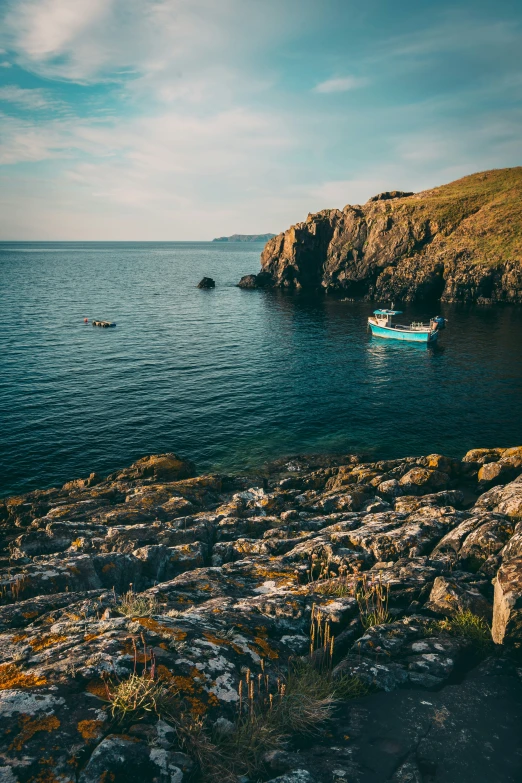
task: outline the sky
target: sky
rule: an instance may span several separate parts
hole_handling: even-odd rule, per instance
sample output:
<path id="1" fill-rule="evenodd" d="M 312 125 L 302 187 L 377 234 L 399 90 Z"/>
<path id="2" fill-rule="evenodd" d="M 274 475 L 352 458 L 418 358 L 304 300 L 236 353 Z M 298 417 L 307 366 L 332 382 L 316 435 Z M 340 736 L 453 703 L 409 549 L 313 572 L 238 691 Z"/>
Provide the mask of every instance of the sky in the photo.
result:
<path id="1" fill-rule="evenodd" d="M 522 4 L 508 0 L 364 0 L 101 0 L 0 0 L 0 240 L 203 240 L 234 233 L 277 233 L 317 210 L 362 202 L 384 189 L 423 190 L 481 170 L 522 164 Z"/>

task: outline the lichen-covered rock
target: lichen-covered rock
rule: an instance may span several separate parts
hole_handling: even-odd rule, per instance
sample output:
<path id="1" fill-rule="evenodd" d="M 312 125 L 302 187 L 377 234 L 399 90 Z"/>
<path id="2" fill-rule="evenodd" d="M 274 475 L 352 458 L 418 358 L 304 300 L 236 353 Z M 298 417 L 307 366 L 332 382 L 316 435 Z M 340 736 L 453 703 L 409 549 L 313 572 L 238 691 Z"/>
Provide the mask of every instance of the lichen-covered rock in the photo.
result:
<path id="1" fill-rule="evenodd" d="M 302 769 L 297 769 L 293 771 L 285 774 L 276 778 L 271 779 L 268 783 L 316 783 L 316 779 L 306 770 Z"/>
<path id="2" fill-rule="evenodd" d="M 156 481 L 176 481 L 181 479 L 190 478 L 195 475 L 195 467 L 193 463 L 180 457 L 173 453 L 167 453 L 167 454 L 147 456 L 140 459 L 128 468 L 112 475 L 113 481 L 119 481 L 143 479 L 152 479 Z"/>
<path id="3" fill-rule="evenodd" d="M 522 516 L 522 476 L 519 477 L 507 485 L 495 487 L 487 491 L 479 497 L 475 505 L 475 508 L 491 510 L 517 518 Z"/>
<path id="4" fill-rule="evenodd" d="M 115 783 L 141 783 L 148 780 L 160 783 L 183 783 L 183 774 L 179 767 L 172 762 L 172 754 L 163 749 L 150 747 L 141 742 L 116 736 L 108 736 L 97 746 L 79 777 L 79 783 L 104 783 L 109 780 Z"/>
<path id="5" fill-rule="evenodd" d="M 310 654 L 310 616 L 320 617 L 335 637 L 335 675 L 348 674 L 386 693 L 402 687 L 434 691 L 474 659 L 468 641 L 442 631 L 433 618 L 466 609 L 489 619 L 493 596 L 491 578 L 495 577 L 494 641 L 518 643 L 522 523 L 517 523 L 517 504 L 522 501 L 522 478 L 490 488 L 471 508 L 469 499 L 480 492 L 479 453 L 472 460 L 460 463 L 440 455 L 369 462 L 347 456 L 332 458 L 293 458 L 271 468 L 258 484 L 243 477 L 193 476 L 193 466 L 171 454 L 146 458 L 106 479 L 71 481 L 64 487 L 7 499 L 1 506 L 0 527 L 5 534 L 0 573 L 0 745 L 8 762 L 0 771 L 20 783 L 53 780 L 68 783 L 108 780 L 181 781 L 183 775 L 197 779 L 197 759 L 188 760 L 173 728 L 151 716 L 124 731 L 114 722 L 110 708 L 111 689 L 153 664 L 155 678 L 174 692 L 190 721 L 232 727 L 238 713 L 244 676 L 284 678 L 290 660 Z M 329 783 L 343 772 L 357 778 L 346 758 L 329 748 L 327 771 L 315 762 L 306 773 L 319 783 Z M 266 774 L 304 775 L 296 748 L 267 763 Z M 372 615 L 363 594 L 378 588 L 384 596 L 380 614 Z M 518 457 L 518 450 L 500 449 L 495 460 L 488 451 L 482 466 Z"/>
<path id="6" fill-rule="evenodd" d="M 508 642 L 522 644 L 522 556 L 511 559 L 501 565 L 495 580 L 495 588 L 493 614 L 492 635 L 495 643 L 500 644 Z"/>
<path id="7" fill-rule="evenodd" d="M 491 621 L 492 606 L 481 593 L 471 585 L 461 584 L 455 579 L 439 576 L 435 580 L 427 603 L 424 607 L 440 615 L 451 616 L 461 612 L 470 611 L 475 615 Z"/>

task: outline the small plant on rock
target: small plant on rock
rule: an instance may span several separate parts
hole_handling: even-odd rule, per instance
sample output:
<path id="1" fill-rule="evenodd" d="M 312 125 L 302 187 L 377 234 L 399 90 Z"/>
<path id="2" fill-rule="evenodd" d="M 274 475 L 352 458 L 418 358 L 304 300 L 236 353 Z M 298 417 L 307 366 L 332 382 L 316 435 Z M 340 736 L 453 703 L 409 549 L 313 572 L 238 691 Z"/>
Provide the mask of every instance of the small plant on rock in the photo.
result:
<path id="1" fill-rule="evenodd" d="M 359 608 L 361 623 L 365 629 L 376 625 L 380 625 L 390 621 L 390 614 L 388 610 L 389 596 L 389 586 L 383 584 L 380 574 L 377 580 L 370 575 L 363 575 L 360 580 L 355 591 L 355 595 Z"/>
<path id="2" fill-rule="evenodd" d="M 120 723 L 133 722 L 142 718 L 148 713 L 160 717 L 168 710 L 172 708 L 172 703 L 176 693 L 162 682 L 140 675 L 132 674 L 129 679 L 119 682 L 110 694 L 112 716 Z"/>
<path id="3" fill-rule="evenodd" d="M 124 680 L 117 679 L 115 685 L 110 678 L 105 678 L 105 687 L 113 718 L 120 724 L 134 722 L 150 715 L 161 717 L 166 714 L 174 714 L 175 710 L 177 690 L 157 678 L 155 653 L 150 649 L 150 657 L 142 635 L 144 667 L 140 674 L 137 670 L 138 654 L 135 640 L 133 637 L 134 657 L 134 670 L 130 677 Z"/>
<path id="4" fill-rule="evenodd" d="M 485 620 L 481 617 L 468 610 L 463 610 L 450 617 L 436 623 L 438 630 L 443 631 L 455 636 L 465 639 L 474 645 L 480 653 L 485 653 L 492 646 L 491 629 Z"/>
<path id="5" fill-rule="evenodd" d="M 135 593 L 132 587 L 118 599 L 116 603 L 116 610 L 121 614 L 125 616 L 138 617 L 150 616 L 158 613 L 159 609 L 159 604 L 157 600 L 153 595 L 149 595 L 142 593 Z"/>

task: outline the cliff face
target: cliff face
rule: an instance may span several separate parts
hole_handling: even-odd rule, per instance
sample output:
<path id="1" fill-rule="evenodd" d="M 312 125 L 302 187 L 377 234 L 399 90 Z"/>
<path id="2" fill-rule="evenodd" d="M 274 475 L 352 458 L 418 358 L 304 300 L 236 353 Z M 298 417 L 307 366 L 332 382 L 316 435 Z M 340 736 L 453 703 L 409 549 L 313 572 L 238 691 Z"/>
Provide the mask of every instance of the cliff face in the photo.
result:
<path id="1" fill-rule="evenodd" d="M 290 289 L 317 289 L 372 300 L 420 301 L 431 298 L 441 298 L 447 301 L 467 301 L 522 302 L 522 167 L 475 174 L 444 186 L 416 194 L 394 191 L 376 196 L 363 205 L 348 205 L 342 210 L 328 209 L 312 215 L 267 242 L 261 257 L 262 272 L 258 277 L 258 284 Z"/>

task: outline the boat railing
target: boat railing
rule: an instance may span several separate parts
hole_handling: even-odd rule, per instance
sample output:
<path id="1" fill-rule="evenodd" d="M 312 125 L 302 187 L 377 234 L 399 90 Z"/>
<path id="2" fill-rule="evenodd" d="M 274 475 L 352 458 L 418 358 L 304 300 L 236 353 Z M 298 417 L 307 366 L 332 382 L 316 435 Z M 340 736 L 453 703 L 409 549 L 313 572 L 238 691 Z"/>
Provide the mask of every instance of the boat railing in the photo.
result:
<path id="1" fill-rule="evenodd" d="M 429 331 L 431 327 L 430 328 L 430 324 L 425 324 L 421 322 L 413 322 L 408 325 L 398 324 L 396 323 L 392 324 L 393 327 L 399 329 L 409 331 Z"/>

